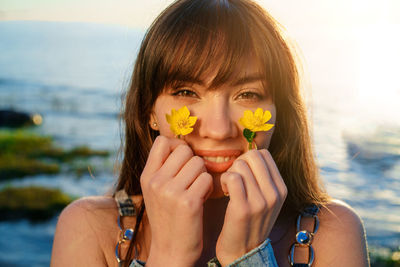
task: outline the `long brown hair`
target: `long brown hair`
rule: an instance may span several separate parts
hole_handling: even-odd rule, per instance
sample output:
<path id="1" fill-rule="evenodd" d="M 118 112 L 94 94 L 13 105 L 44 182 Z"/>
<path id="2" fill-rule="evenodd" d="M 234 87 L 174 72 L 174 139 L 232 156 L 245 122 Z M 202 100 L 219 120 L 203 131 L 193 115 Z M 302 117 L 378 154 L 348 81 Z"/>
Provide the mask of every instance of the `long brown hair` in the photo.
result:
<path id="1" fill-rule="evenodd" d="M 268 88 L 277 111 L 276 125 L 269 149 L 288 188 L 288 196 L 283 207 L 284 212 L 297 212 L 310 203 L 324 204 L 329 199 L 320 182 L 312 148 L 306 109 L 301 95 L 298 69 L 293 52 L 283 37 L 280 26 L 270 15 L 254 2 L 247 0 L 181 0 L 173 3 L 159 15 L 146 34 L 137 57 L 130 86 L 127 94 L 124 108 L 125 132 L 124 155 L 116 190 L 124 189 L 129 195 L 141 195 L 140 176 L 145 165 L 151 146 L 158 133 L 149 127 L 150 114 L 157 98 L 166 86 L 191 77 L 197 78 L 217 66 L 219 70 L 210 87 L 218 87 L 231 79 L 243 59 L 251 55 L 258 60 Z M 132 253 L 128 252 L 128 259 Z"/>

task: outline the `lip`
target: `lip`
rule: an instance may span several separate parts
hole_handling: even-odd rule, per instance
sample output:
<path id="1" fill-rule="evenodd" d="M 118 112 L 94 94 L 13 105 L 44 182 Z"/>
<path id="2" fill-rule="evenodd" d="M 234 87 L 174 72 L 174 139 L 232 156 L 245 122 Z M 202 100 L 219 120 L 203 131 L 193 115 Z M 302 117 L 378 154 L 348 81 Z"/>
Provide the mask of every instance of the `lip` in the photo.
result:
<path id="1" fill-rule="evenodd" d="M 199 156 L 203 157 L 205 164 L 207 171 L 215 173 L 221 173 L 226 171 L 233 163 L 236 159 L 238 157 L 242 154 L 242 150 L 194 150 L 195 154 Z M 224 162 L 219 162 L 219 163 L 207 160 L 204 157 L 232 157 L 232 159 L 228 161 Z"/>

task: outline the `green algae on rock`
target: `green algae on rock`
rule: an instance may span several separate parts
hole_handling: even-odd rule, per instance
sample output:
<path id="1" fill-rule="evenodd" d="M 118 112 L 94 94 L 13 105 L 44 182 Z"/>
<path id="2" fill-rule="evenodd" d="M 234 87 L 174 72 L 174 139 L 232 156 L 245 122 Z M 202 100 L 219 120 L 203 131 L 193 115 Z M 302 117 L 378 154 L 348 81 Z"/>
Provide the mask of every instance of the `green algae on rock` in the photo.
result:
<path id="1" fill-rule="evenodd" d="M 17 178 L 31 175 L 44 174 L 56 174 L 61 172 L 61 164 L 66 164 L 77 159 L 93 157 L 107 157 L 110 152 L 102 150 L 93 150 L 85 146 L 74 147 L 68 151 L 54 145 L 51 137 L 47 136 L 42 136 L 30 132 L 18 130 L 0 130 L 0 180 L 5 179 Z"/>
<path id="2" fill-rule="evenodd" d="M 376 247 L 372 246 L 370 247 L 369 248 L 369 252 L 371 267 L 400 267 L 400 245 L 396 248 L 380 247 Z"/>
<path id="3" fill-rule="evenodd" d="M 0 191 L 0 221 L 7 220 L 28 219 L 31 221 L 41 221 L 49 219 L 56 215 L 59 212 L 67 205 L 73 201 L 73 198 L 67 195 L 59 190 L 36 186 L 30 186 L 28 187 L 7 187 Z"/>

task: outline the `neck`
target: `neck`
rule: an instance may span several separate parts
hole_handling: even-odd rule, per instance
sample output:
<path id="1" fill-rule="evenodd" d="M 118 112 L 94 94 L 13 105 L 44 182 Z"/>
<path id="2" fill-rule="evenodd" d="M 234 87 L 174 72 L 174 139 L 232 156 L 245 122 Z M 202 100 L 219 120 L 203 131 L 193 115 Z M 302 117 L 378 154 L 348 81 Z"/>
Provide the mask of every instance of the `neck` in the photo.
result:
<path id="1" fill-rule="evenodd" d="M 219 199 L 210 199 L 206 201 L 204 205 L 203 222 L 203 251 L 202 256 L 203 260 L 209 260 L 215 256 L 215 249 L 218 238 L 223 226 L 226 208 L 229 201 L 229 198 L 224 197 Z"/>
<path id="2" fill-rule="evenodd" d="M 203 249 L 202 254 L 194 266 L 205 266 L 207 262 L 211 259 L 216 256 L 215 253 L 216 244 L 224 222 L 226 208 L 229 202 L 229 198 L 224 197 L 217 199 L 209 199 L 205 202 L 204 206 L 203 215 Z"/>

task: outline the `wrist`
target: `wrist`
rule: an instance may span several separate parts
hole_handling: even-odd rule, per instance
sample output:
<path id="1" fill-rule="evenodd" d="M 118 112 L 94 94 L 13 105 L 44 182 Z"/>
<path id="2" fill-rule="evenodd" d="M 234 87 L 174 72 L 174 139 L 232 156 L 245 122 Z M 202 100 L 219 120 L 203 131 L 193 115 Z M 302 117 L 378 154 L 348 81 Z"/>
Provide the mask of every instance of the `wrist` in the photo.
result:
<path id="1" fill-rule="evenodd" d="M 145 266 L 148 267 L 188 267 L 195 266 L 192 264 L 187 264 L 180 262 L 177 260 L 173 260 L 170 258 L 166 257 L 158 258 L 156 259 L 155 257 L 151 258 L 149 257 L 147 261 Z"/>
<path id="2" fill-rule="evenodd" d="M 218 253 L 217 252 L 216 257 L 218 260 L 219 264 L 223 267 L 228 266 L 237 259 L 241 257 L 247 253 L 245 252 L 241 253 L 234 253 L 236 254 L 228 253 Z"/>
<path id="3" fill-rule="evenodd" d="M 247 266 L 246 264 L 242 265 L 242 262 L 245 263 L 247 259 L 251 258 L 254 254 L 257 257 L 261 257 L 263 262 L 270 260 L 266 258 L 269 258 L 271 253 L 273 256 L 273 251 L 270 243 L 270 239 L 268 237 L 266 240 L 257 247 L 250 250 L 249 251 L 238 256 L 233 255 L 235 254 L 227 255 L 223 255 L 219 254 L 218 253 L 217 258 L 219 262 L 222 267 L 231 266 Z M 276 262 L 275 257 L 273 260 Z"/>
<path id="4" fill-rule="evenodd" d="M 161 251 L 157 253 L 151 253 L 151 250 L 149 256 L 147 259 L 146 263 L 146 267 L 189 267 L 194 266 L 194 262 L 191 261 L 187 259 L 179 257 L 174 253 L 162 253 Z"/>

